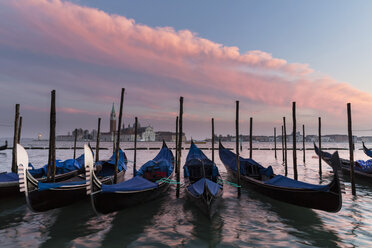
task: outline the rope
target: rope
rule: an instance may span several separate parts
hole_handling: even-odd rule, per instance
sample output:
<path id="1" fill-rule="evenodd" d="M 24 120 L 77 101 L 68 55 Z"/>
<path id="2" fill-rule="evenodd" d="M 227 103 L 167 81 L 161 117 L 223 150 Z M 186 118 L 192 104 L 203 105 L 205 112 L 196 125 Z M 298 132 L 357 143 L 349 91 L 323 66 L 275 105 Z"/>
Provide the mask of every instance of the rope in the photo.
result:
<path id="1" fill-rule="evenodd" d="M 242 186 L 237 185 L 237 184 L 226 180 L 220 179 L 218 179 L 218 182 L 221 183 L 226 184 L 230 186 L 238 188 Z"/>
<path id="2" fill-rule="evenodd" d="M 185 187 L 185 184 L 184 184 L 180 182 L 178 182 L 175 180 L 170 179 L 166 178 L 162 178 L 158 180 L 157 179 L 156 183 L 167 183 L 172 185 L 176 185 L 179 184 L 181 188 Z M 218 179 L 217 183 L 222 183 L 233 187 L 240 188 L 242 187 L 240 186 L 235 183 L 228 181 L 229 180 Z"/>
<path id="3" fill-rule="evenodd" d="M 175 180 L 170 179 L 166 178 L 162 178 L 158 180 L 157 179 L 156 183 L 162 183 L 160 182 L 167 183 L 172 185 L 176 185 L 178 184 L 181 186 L 179 187 L 184 187 L 184 184 L 180 182 L 178 182 Z"/>

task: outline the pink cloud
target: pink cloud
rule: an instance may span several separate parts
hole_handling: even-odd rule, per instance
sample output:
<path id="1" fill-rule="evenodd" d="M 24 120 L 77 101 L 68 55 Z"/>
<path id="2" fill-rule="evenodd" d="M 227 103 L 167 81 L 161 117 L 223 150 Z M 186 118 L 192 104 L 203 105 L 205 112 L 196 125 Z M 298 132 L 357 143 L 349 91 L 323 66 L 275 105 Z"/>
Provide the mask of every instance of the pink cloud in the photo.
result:
<path id="1" fill-rule="evenodd" d="M 104 68 L 113 68 L 158 78 L 157 82 L 136 82 L 123 78 L 123 84 L 139 103 L 131 108 L 143 110 L 146 117 L 170 118 L 177 109 L 166 107 L 170 100 L 174 101 L 172 106 L 177 106 L 179 95 L 183 95 L 189 105 L 189 116 L 193 119 L 208 119 L 205 113 L 217 112 L 219 108 L 227 112 L 227 105 L 233 109 L 234 100 L 238 99 L 247 104 L 253 102 L 275 107 L 280 106 L 290 106 L 290 101 L 296 101 L 299 107 L 329 113 L 343 117 L 345 113 L 346 102 L 352 102 L 358 117 L 366 116 L 368 111 L 363 110 L 372 108 L 372 95 L 354 88 L 348 84 L 338 82 L 327 76 L 316 76 L 308 64 L 290 63 L 280 58 L 274 58 L 271 54 L 257 50 L 241 53 L 237 47 L 228 47 L 203 38 L 188 30 L 175 30 L 170 27 L 161 27 L 153 28 L 137 23 L 132 19 L 116 15 L 111 15 L 97 9 L 80 6 L 66 1 L 30 0 L 26 1 L 0 1 L 0 7 L 9 10 L 0 19 L 0 45 L 17 50 L 23 50 L 58 58 L 70 59 Z M 108 76 L 107 80 L 85 80 L 82 84 L 96 90 L 97 96 L 108 88 L 118 87 L 119 83 Z M 59 110 L 74 114 L 89 114 L 87 110 L 81 110 L 69 107 L 64 107 Z M 114 101 L 115 97 L 104 94 L 101 99 L 108 102 Z M 71 90 L 81 90 L 83 87 L 70 83 Z M 162 115 L 161 112 L 172 112 L 172 115 Z M 145 111 L 145 106 L 153 112 Z"/>

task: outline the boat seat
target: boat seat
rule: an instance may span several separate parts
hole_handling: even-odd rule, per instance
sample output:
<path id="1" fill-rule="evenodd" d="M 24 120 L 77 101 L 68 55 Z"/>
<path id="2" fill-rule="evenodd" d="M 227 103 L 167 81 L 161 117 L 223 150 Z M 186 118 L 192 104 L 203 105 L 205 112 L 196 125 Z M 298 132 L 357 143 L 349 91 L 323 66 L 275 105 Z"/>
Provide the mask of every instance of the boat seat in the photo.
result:
<path id="1" fill-rule="evenodd" d="M 202 178 L 204 177 L 208 179 L 212 180 L 212 167 L 210 166 L 204 166 L 204 174 L 203 171 L 203 167 L 201 166 L 190 166 L 188 167 L 189 177 L 190 181 L 193 182 L 197 181 Z"/>
<path id="2" fill-rule="evenodd" d="M 153 182 L 158 180 L 162 178 L 166 178 L 167 176 L 167 172 L 163 171 L 160 170 L 162 169 L 158 166 L 150 166 L 146 168 L 146 170 L 144 174 L 144 178 L 149 179 L 147 180 L 153 181 Z"/>
<path id="3" fill-rule="evenodd" d="M 253 178 L 260 180 L 261 179 L 261 175 L 259 171 L 259 167 L 258 166 L 253 164 L 250 164 L 245 167 L 246 169 L 246 175 Z"/>

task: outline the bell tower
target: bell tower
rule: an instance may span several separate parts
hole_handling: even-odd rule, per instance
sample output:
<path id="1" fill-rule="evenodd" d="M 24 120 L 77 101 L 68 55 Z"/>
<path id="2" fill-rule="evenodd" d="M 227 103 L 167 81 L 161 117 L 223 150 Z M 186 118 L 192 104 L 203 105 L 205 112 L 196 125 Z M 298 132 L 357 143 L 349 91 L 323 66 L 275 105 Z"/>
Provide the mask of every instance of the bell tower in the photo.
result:
<path id="1" fill-rule="evenodd" d="M 113 102 L 112 109 L 110 116 L 110 133 L 112 133 L 116 132 L 116 115 L 114 107 L 114 103 Z"/>

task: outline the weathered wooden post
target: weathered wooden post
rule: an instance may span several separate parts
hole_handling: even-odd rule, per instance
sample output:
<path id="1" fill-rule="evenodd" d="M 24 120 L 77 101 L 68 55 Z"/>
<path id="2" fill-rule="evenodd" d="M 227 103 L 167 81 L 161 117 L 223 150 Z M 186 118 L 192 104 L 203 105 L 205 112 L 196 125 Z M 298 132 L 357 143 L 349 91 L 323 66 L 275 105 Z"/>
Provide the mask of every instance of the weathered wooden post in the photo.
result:
<path id="1" fill-rule="evenodd" d="M 119 118 L 118 126 L 116 143 L 115 150 L 115 168 L 114 181 L 115 185 L 117 183 L 118 165 L 119 158 L 120 140 L 121 124 L 122 120 L 123 104 L 124 98 L 125 88 L 122 88 L 121 93 L 120 107 Z"/>
<path id="2" fill-rule="evenodd" d="M 98 118 L 98 127 L 97 131 L 96 144 L 96 162 L 100 161 L 99 160 L 99 156 L 100 142 L 100 132 L 101 118 Z"/>
<path id="3" fill-rule="evenodd" d="M 12 157 L 12 165 L 11 169 L 13 173 L 17 173 L 17 152 L 18 134 L 18 128 L 19 114 L 19 110 L 20 106 L 21 105 L 17 104 L 15 106 L 15 113 L 14 130 L 13 144 Z"/>
<path id="4" fill-rule="evenodd" d="M 115 129 L 112 133 L 112 137 L 113 147 L 113 152 L 117 151 L 116 150 L 115 146 L 116 140 L 116 133 Z"/>
<path id="5" fill-rule="evenodd" d="M 252 158 L 252 135 L 253 123 L 253 119 L 254 118 L 250 117 L 250 158 Z"/>
<path id="6" fill-rule="evenodd" d="M 321 117 L 318 117 L 318 139 L 319 151 L 321 155 L 321 153 Z M 322 161 L 321 156 L 322 155 L 317 156 L 319 157 L 319 175 L 322 176 Z"/>
<path id="7" fill-rule="evenodd" d="M 137 141 L 138 125 L 138 119 L 139 118 L 135 117 L 135 129 L 134 146 L 134 154 L 133 171 L 133 177 L 135 177 L 136 173 L 136 161 L 137 153 L 136 155 L 137 151 Z"/>
<path id="8" fill-rule="evenodd" d="M 177 175 L 178 172 L 178 168 L 177 164 L 178 160 L 178 136 L 179 122 L 179 118 L 177 115 L 176 120 L 176 130 L 175 145 L 175 171 Z"/>
<path id="9" fill-rule="evenodd" d="M 214 118 L 211 119 L 212 129 L 212 140 L 211 138 L 212 147 L 211 145 L 212 151 L 212 161 L 214 164 L 214 145 L 215 141 L 214 136 Z"/>
<path id="10" fill-rule="evenodd" d="M 177 198 L 179 197 L 180 187 L 180 166 L 181 162 L 182 146 L 182 134 L 183 130 L 182 130 L 183 112 L 183 98 L 181 95 L 180 99 L 180 103 L 179 122 L 179 126 L 178 149 L 177 166 L 178 168 L 176 176 L 177 176 L 177 183 L 176 194 Z"/>
<path id="11" fill-rule="evenodd" d="M 77 136 L 77 128 L 75 128 L 74 137 L 74 145 L 73 149 L 74 151 L 73 155 L 73 159 L 76 159 L 76 150 Z"/>
<path id="12" fill-rule="evenodd" d="M 352 128 L 351 109 L 351 104 L 349 103 L 347 103 L 347 107 L 348 125 L 348 131 L 349 145 L 350 163 L 350 173 L 352 189 L 352 195 L 356 195 L 355 181 L 354 172 L 354 145 L 352 132 Z"/>
<path id="13" fill-rule="evenodd" d="M 281 145 L 282 150 L 281 148 L 282 152 L 282 158 L 283 166 L 285 161 L 284 145 L 284 128 L 282 124 L 281 128 L 281 132 L 282 130 L 281 135 L 281 142 L 282 144 L 281 143 L 282 147 Z"/>
<path id="14" fill-rule="evenodd" d="M 305 133 L 305 127 L 306 126 L 302 125 L 303 133 L 303 159 L 304 165 L 306 161 L 305 150 L 306 150 L 305 143 L 305 136 L 306 138 Z"/>
<path id="15" fill-rule="evenodd" d="M 293 102 L 292 105 L 292 109 L 293 127 L 293 161 L 294 179 L 296 180 L 298 179 L 297 168 L 297 158 L 296 141 L 297 143 L 296 136 L 296 102 Z"/>
<path id="16" fill-rule="evenodd" d="M 277 153 L 276 138 L 276 129 L 274 126 L 274 145 L 275 159 L 277 159 Z"/>
<path id="17" fill-rule="evenodd" d="M 56 165 L 56 140 L 55 142 L 56 134 L 56 114 L 55 95 L 55 90 L 52 90 L 51 95 L 51 101 L 50 120 L 50 156 L 51 160 L 50 161 L 52 178 L 50 179 L 54 182 L 55 181 Z"/>
<path id="18" fill-rule="evenodd" d="M 236 155 L 237 171 L 237 175 L 238 193 L 238 198 L 239 198 L 241 194 L 241 190 L 240 185 L 241 187 L 240 178 L 240 168 L 239 151 L 239 101 L 236 101 Z"/>
<path id="19" fill-rule="evenodd" d="M 286 128 L 286 124 L 285 117 L 283 117 L 283 122 L 284 138 L 284 159 L 285 171 L 285 175 L 286 177 L 288 173 L 287 162 L 287 139 Z"/>
<path id="20" fill-rule="evenodd" d="M 20 144 L 21 137 L 22 123 L 22 116 L 20 116 L 19 119 L 18 134 L 18 139 L 17 143 Z"/>

